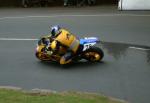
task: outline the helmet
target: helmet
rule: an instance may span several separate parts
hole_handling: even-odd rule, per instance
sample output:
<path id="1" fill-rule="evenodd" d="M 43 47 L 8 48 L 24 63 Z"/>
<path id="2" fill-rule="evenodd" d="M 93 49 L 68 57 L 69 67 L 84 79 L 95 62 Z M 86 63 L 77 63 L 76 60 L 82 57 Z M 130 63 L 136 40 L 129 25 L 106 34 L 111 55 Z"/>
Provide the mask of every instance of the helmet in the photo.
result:
<path id="1" fill-rule="evenodd" d="M 60 32 L 60 28 L 61 29 L 57 24 L 56 26 L 52 26 L 51 29 L 51 35 L 52 37 L 56 37 Z"/>

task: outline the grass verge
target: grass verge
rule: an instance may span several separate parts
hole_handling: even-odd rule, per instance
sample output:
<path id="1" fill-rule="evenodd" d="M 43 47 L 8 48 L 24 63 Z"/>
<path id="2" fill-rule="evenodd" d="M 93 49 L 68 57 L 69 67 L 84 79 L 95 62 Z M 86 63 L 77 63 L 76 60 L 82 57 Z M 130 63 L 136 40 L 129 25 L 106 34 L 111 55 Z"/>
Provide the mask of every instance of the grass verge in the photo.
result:
<path id="1" fill-rule="evenodd" d="M 24 92 L 20 90 L 1 89 L 0 90 L 0 103 L 124 103 L 126 102 L 122 101 L 108 97 L 99 95 L 97 94 L 84 93 L 76 92 L 69 92 L 53 93 L 44 93 L 36 92 L 38 93 L 30 92 Z"/>

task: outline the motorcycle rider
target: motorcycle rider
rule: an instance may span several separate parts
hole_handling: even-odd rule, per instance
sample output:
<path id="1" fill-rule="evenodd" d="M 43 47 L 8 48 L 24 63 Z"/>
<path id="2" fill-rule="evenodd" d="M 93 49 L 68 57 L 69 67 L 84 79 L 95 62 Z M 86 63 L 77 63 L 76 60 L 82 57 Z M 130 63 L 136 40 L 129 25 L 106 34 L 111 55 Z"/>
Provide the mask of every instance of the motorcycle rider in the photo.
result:
<path id="1" fill-rule="evenodd" d="M 52 26 L 51 29 L 51 36 L 50 36 L 53 40 L 51 44 L 50 43 L 51 50 L 52 48 L 53 53 L 57 53 L 58 52 L 60 47 L 62 46 L 62 47 L 66 48 L 67 52 L 62 56 L 60 60 L 60 64 L 65 64 L 70 63 L 75 53 L 78 51 L 79 47 L 80 44 L 78 39 L 71 33 L 65 29 L 60 27 L 61 26 L 55 25 L 57 26 Z"/>

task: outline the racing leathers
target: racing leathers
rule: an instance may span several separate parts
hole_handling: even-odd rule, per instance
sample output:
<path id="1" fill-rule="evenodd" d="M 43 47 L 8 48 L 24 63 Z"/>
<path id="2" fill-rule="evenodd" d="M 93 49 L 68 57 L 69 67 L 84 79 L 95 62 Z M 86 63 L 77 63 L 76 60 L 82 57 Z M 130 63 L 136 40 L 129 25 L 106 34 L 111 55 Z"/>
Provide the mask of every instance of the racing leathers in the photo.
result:
<path id="1" fill-rule="evenodd" d="M 78 39 L 72 34 L 68 31 L 64 29 L 60 29 L 60 33 L 56 36 L 51 44 L 51 49 L 55 52 L 59 51 L 60 46 L 61 46 L 67 49 L 66 53 L 62 56 L 60 60 L 60 64 L 66 64 L 71 62 L 72 58 L 74 55 L 78 50 L 80 44 Z"/>

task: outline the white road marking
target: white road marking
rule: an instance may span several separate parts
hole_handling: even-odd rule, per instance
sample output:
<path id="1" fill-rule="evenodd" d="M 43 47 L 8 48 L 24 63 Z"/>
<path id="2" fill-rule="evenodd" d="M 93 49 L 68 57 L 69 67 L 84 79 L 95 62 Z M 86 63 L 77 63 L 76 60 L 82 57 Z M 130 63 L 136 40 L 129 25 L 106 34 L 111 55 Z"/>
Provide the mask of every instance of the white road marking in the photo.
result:
<path id="1" fill-rule="evenodd" d="M 150 49 L 143 48 L 137 47 L 128 47 L 131 49 L 141 50 L 146 51 L 150 50 Z"/>
<path id="2" fill-rule="evenodd" d="M 39 39 L 24 38 L 0 38 L 0 41 L 35 41 Z M 150 49 L 143 48 L 137 47 L 131 47 L 133 46 L 127 48 L 133 49 L 147 51 L 149 51 Z"/>
<path id="3" fill-rule="evenodd" d="M 34 39 L 22 38 L 0 38 L 1 42 L 2 40 L 5 41 L 34 41 L 39 39 Z"/>
<path id="4" fill-rule="evenodd" d="M 148 16 L 149 17 L 150 16 L 148 13 L 147 15 L 141 14 L 97 14 L 91 15 L 93 14 L 86 14 L 88 15 L 84 14 L 86 15 L 51 15 L 39 16 L 41 15 L 37 16 L 21 16 L 7 17 L 0 17 L 0 20 L 7 19 L 16 19 L 29 18 L 46 18 L 59 17 L 94 17 L 107 16 L 111 16 L 109 17 L 114 16 L 129 16 L 142 17 L 140 16 L 144 17 Z"/>

